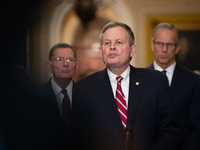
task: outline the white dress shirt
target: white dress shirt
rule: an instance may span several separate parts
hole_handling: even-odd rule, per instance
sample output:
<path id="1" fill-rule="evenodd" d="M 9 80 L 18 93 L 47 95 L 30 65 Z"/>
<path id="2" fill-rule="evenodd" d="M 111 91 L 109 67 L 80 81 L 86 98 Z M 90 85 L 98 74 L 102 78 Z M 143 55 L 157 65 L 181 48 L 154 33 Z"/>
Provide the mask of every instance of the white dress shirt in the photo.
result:
<path id="1" fill-rule="evenodd" d="M 123 78 L 123 80 L 121 82 L 121 86 L 123 93 L 124 93 L 127 106 L 128 108 L 128 103 L 129 87 L 129 83 L 130 69 L 130 65 L 120 76 L 124 77 Z M 116 97 L 117 82 L 116 77 L 118 76 L 113 73 L 108 69 L 107 70 L 110 81 L 113 92 L 114 97 Z"/>
<path id="2" fill-rule="evenodd" d="M 60 114 L 62 115 L 62 102 L 64 97 L 63 93 L 61 93 L 62 88 L 59 87 L 53 79 L 52 77 L 51 82 L 51 84 L 56 98 L 59 110 L 60 110 Z M 68 96 L 70 100 L 70 108 L 72 108 L 72 94 L 73 82 L 72 80 L 66 88 L 65 88 L 67 91 Z"/>
<path id="3" fill-rule="evenodd" d="M 166 75 L 168 79 L 169 83 L 169 86 L 171 86 L 172 78 L 174 73 L 175 65 L 176 67 L 176 62 L 175 62 L 167 68 L 166 69 L 162 69 L 159 65 L 158 66 L 154 60 L 153 66 L 154 64 L 154 69 L 163 72 L 161 71 L 166 70 Z"/>

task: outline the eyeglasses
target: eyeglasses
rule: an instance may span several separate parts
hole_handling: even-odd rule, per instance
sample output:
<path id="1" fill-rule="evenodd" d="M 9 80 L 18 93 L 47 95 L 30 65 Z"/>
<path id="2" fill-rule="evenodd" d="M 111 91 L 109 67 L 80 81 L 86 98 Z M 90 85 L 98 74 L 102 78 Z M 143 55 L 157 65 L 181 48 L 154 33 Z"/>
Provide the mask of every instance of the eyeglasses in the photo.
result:
<path id="1" fill-rule="evenodd" d="M 65 60 L 65 58 L 63 57 L 56 57 L 58 58 L 53 58 L 50 60 L 55 60 L 56 62 L 63 63 Z M 66 60 L 69 64 L 70 63 L 74 63 L 75 61 L 76 60 L 72 57 L 67 57 Z"/>
<path id="2" fill-rule="evenodd" d="M 176 45 L 175 43 L 165 43 L 153 41 L 155 45 L 159 48 L 163 48 L 164 46 L 165 44 L 167 48 L 168 49 L 173 49 L 177 46 Z"/>

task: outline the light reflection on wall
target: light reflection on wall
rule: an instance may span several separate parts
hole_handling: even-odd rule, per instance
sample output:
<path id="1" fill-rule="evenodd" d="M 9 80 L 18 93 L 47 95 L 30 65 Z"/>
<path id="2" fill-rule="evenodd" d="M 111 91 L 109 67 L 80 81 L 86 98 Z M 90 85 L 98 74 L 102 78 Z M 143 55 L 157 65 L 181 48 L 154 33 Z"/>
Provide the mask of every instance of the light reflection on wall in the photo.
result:
<path id="1" fill-rule="evenodd" d="M 105 68 L 105 66 L 99 54 L 98 47 L 99 49 L 99 36 L 102 29 L 104 25 L 111 21 L 119 21 L 118 17 L 112 9 L 106 6 L 104 6 L 96 12 L 96 17 L 87 24 L 87 26 L 83 25 L 78 17 L 74 11 L 70 11 L 72 12 L 66 16 L 64 21 L 63 24 L 63 29 L 61 35 L 61 40 L 62 42 L 66 42 L 73 45 L 75 48 L 77 52 L 79 65 L 77 72 L 74 78 L 75 82 L 76 81 L 81 77 L 85 76 Z M 105 17 L 103 17 L 104 14 Z"/>

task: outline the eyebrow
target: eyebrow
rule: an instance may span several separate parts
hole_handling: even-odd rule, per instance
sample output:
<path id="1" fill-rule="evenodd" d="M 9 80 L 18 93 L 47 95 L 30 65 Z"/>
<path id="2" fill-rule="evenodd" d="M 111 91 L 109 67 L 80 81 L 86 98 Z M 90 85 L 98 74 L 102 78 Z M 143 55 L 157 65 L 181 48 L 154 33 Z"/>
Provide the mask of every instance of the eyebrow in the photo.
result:
<path id="1" fill-rule="evenodd" d="M 122 41 L 122 39 L 116 39 L 113 41 L 118 41 L 118 40 Z M 105 41 L 112 41 L 109 39 L 105 39 Z"/>

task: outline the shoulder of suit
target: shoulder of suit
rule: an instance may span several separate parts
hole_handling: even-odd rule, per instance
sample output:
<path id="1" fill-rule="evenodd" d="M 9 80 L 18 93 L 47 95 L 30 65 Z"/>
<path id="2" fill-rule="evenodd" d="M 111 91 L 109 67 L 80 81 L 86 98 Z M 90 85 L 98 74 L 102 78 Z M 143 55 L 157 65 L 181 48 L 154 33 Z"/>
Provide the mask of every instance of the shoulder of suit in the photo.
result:
<path id="1" fill-rule="evenodd" d="M 198 76 L 195 72 L 179 64 L 178 63 L 175 69 L 177 68 L 177 70 L 180 70 L 184 72 L 184 73 L 189 75 L 189 74 L 193 76 Z"/>
<path id="2" fill-rule="evenodd" d="M 161 72 L 156 70 L 145 68 L 135 68 L 131 69 L 131 76 L 134 77 L 138 78 L 136 77 L 141 78 L 148 79 L 152 80 L 150 79 L 154 80 L 155 78 L 159 79 L 157 78 L 161 78 L 165 75 Z"/>
<path id="3" fill-rule="evenodd" d="M 75 85 L 80 83 L 81 81 L 81 83 L 84 82 L 89 82 L 97 78 L 97 77 L 100 73 L 102 71 L 97 71 L 99 72 L 96 72 L 92 74 L 81 78 L 76 81 Z"/>
<path id="4" fill-rule="evenodd" d="M 138 72 L 138 71 L 142 73 L 155 74 L 162 74 L 160 71 L 149 68 L 134 68 L 134 70 Z"/>
<path id="5" fill-rule="evenodd" d="M 187 68 L 179 64 L 178 63 L 175 69 L 174 74 L 174 75 L 179 73 L 179 76 L 183 77 L 181 78 L 185 80 L 188 79 L 186 80 L 190 82 L 194 81 L 195 82 L 200 81 L 200 75 L 196 74 L 194 71 L 190 70 Z"/>

